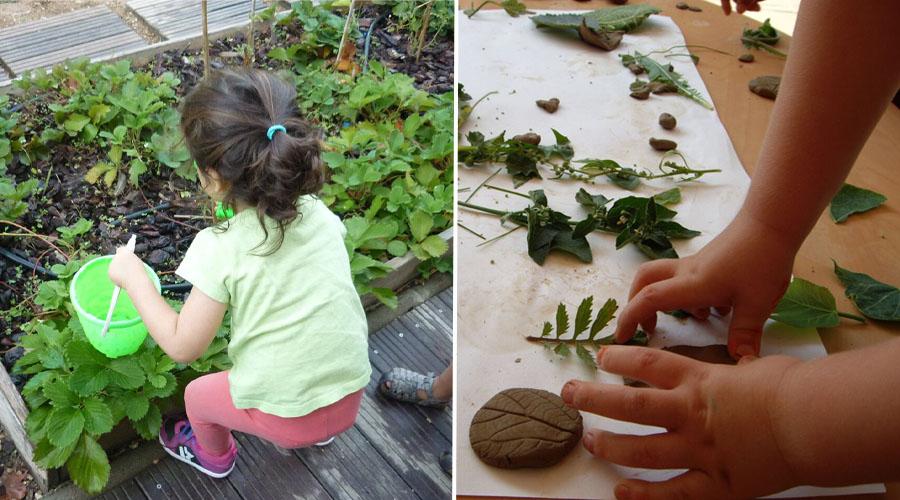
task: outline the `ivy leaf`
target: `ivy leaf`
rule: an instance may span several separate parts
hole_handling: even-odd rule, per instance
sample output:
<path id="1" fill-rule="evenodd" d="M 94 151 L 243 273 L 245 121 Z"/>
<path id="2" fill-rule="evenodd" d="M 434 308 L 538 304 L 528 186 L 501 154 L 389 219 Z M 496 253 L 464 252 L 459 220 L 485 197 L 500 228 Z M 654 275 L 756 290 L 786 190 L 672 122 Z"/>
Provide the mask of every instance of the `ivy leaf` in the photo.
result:
<path id="1" fill-rule="evenodd" d="M 772 319 L 798 328 L 821 327 L 833 327 L 839 325 L 839 318 L 834 297 L 828 289 L 814 284 L 804 279 L 795 277 L 782 298 L 777 305 L 771 315 Z"/>
<path id="2" fill-rule="evenodd" d="M 834 271 L 846 288 L 845 294 L 865 316 L 875 319 L 891 321 L 900 321 L 900 291 L 897 287 L 880 282 L 863 273 L 857 273 L 840 267 L 834 262 Z"/>
<path id="3" fill-rule="evenodd" d="M 586 330 L 590 322 L 592 313 L 593 303 L 593 296 L 590 296 L 583 299 L 576 313 L 574 327 L 573 338 L 577 338 L 580 334 Z"/>
<path id="4" fill-rule="evenodd" d="M 110 467 L 109 461 L 106 453 L 96 440 L 87 434 L 82 434 L 81 438 L 70 457 L 66 462 L 66 466 L 74 482 L 85 491 L 92 494 L 100 492 L 109 479 Z"/>
<path id="5" fill-rule="evenodd" d="M 56 446 L 65 446 L 76 440 L 84 428 L 85 419 L 81 409 L 69 407 L 63 408 L 55 408 L 49 415 L 47 421 L 47 436 L 50 443 Z"/>
<path id="6" fill-rule="evenodd" d="M 588 350 L 579 342 L 576 346 L 576 354 L 584 363 L 590 367 L 595 370 L 598 368 L 594 354 Z"/>
<path id="7" fill-rule="evenodd" d="M 600 331 L 607 326 L 612 319 L 618 307 L 616 300 L 609 298 L 604 304 L 598 312 L 590 330 L 590 339 L 593 340 Z"/>
<path id="8" fill-rule="evenodd" d="M 109 377 L 105 368 L 95 364 L 84 364 L 76 367 L 69 378 L 69 387 L 81 396 L 86 396 L 97 393 L 106 387 L 109 382 Z"/>
<path id="9" fill-rule="evenodd" d="M 104 402 L 97 398 L 91 398 L 86 400 L 82 411 L 84 418 L 84 429 L 89 433 L 95 435 L 100 435 L 111 431 L 114 425 L 113 417 L 110 409 Z"/>
<path id="10" fill-rule="evenodd" d="M 110 383 L 114 384 L 124 389 L 135 389 L 141 386 L 144 381 L 144 374 L 140 367 L 130 359 L 117 358 L 111 361 L 108 373 Z"/>
<path id="11" fill-rule="evenodd" d="M 562 302 L 558 306 L 556 314 L 556 324 L 557 338 L 561 337 L 567 333 L 569 326 L 569 319 L 566 307 Z"/>
<path id="12" fill-rule="evenodd" d="M 848 184 L 844 184 L 840 190 L 830 203 L 830 213 L 835 223 L 840 223 L 847 219 L 851 214 L 864 212 L 874 208 L 884 203 L 887 199 L 884 195 Z"/>

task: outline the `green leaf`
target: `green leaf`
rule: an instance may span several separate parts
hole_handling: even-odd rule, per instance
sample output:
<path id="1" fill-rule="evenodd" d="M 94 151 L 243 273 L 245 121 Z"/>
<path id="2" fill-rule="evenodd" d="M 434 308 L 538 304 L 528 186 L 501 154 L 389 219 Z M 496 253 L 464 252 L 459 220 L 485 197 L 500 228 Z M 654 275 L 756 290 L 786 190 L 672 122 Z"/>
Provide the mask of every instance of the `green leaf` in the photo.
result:
<path id="1" fill-rule="evenodd" d="M 129 179 L 134 186 L 138 186 L 138 179 L 140 175 L 148 171 L 146 164 L 139 158 L 135 158 L 130 161 L 129 175 Z"/>
<path id="2" fill-rule="evenodd" d="M 576 353 L 579 358 L 589 367 L 594 370 L 598 369 L 594 354 L 585 348 L 582 343 L 576 343 Z"/>
<path id="3" fill-rule="evenodd" d="M 144 374 L 140 367 L 136 365 L 133 361 L 129 359 L 118 358 L 111 361 L 108 373 L 110 382 L 124 389 L 135 389 L 141 386 L 144 381 Z"/>
<path id="4" fill-rule="evenodd" d="M 51 371 L 45 371 L 36 374 L 26 383 L 22 390 L 22 394 L 27 394 L 35 391 L 41 388 L 44 383 L 45 382 L 53 377 L 55 373 Z"/>
<path id="5" fill-rule="evenodd" d="M 864 212 L 874 208 L 884 203 L 887 199 L 884 195 L 848 184 L 844 184 L 840 190 L 830 203 L 830 213 L 835 223 L 843 222 L 851 214 Z"/>
<path id="6" fill-rule="evenodd" d="M 34 460 L 36 464 L 47 469 L 56 468 L 61 467 L 71 455 L 78 443 L 77 439 L 65 446 L 59 447 L 50 444 L 48 440 L 42 439 L 37 442 L 34 451 Z"/>
<path id="7" fill-rule="evenodd" d="M 45 433 L 46 429 L 46 422 L 53 409 L 49 406 L 41 406 L 31 411 L 26 418 L 24 426 L 30 439 L 34 442 L 39 441 Z"/>
<path id="8" fill-rule="evenodd" d="M 439 257 L 448 251 L 448 246 L 447 242 L 437 235 L 430 235 L 421 242 L 421 247 L 432 257 Z"/>
<path id="9" fill-rule="evenodd" d="M 393 240 L 387 244 L 387 251 L 392 255 L 396 257 L 402 256 L 406 254 L 408 250 L 406 243 L 400 240 Z"/>
<path id="10" fill-rule="evenodd" d="M 583 332 L 587 329 L 591 319 L 593 304 L 593 296 L 586 297 L 588 298 L 583 299 L 576 313 L 574 328 L 573 339 L 578 337 Z"/>
<path id="11" fill-rule="evenodd" d="M 104 402 L 97 398 L 85 399 L 83 410 L 84 422 L 84 429 L 89 433 L 95 435 L 100 435 L 111 431 L 114 425 L 113 417 L 110 409 Z"/>
<path id="12" fill-rule="evenodd" d="M 560 342 L 553 350 L 554 353 L 563 357 L 567 357 L 570 353 L 570 349 L 568 345 L 564 342 Z"/>
<path id="13" fill-rule="evenodd" d="M 409 224 L 411 233 L 416 241 L 420 242 L 426 238 L 432 230 L 433 224 L 433 219 L 431 215 L 420 210 L 416 210 L 410 218 Z"/>
<path id="14" fill-rule="evenodd" d="M 170 373 L 164 373 L 159 377 L 163 377 L 165 381 L 164 385 L 158 388 L 152 385 L 145 385 L 142 390 L 144 396 L 148 398 L 160 398 L 167 397 L 174 393 L 177 388 L 177 382 L 175 376 Z"/>
<path id="15" fill-rule="evenodd" d="M 76 340 L 67 343 L 65 347 L 65 357 L 72 366 L 79 367 L 86 364 L 91 364 L 103 366 L 108 362 L 108 358 L 97 350 L 90 344 L 84 341 Z"/>
<path id="16" fill-rule="evenodd" d="M 64 127 L 67 131 L 72 132 L 80 132 L 91 120 L 91 118 L 87 116 L 75 113 L 70 116 L 64 123 Z"/>
<path id="17" fill-rule="evenodd" d="M 125 413 L 131 420 L 136 421 L 144 417 L 147 413 L 149 406 L 149 400 L 142 395 L 131 392 L 126 392 L 121 399 L 123 401 L 125 408 Z"/>
<path id="18" fill-rule="evenodd" d="M 110 470 L 110 464 L 106 453 L 96 440 L 87 434 L 83 434 L 71 456 L 66 462 L 66 466 L 75 484 L 90 494 L 99 493 L 108 482 Z"/>
<path id="19" fill-rule="evenodd" d="M 583 18 L 587 18 L 597 23 L 588 25 L 593 29 L 601 29 L 607 31 L 621 30 L 627 32 L 633 31 L 639 27 L 644 20 L 651 15 L 661 13 L 660 9 L 646 5 L 627 5 L 596 10 L 577 14 L 545 14 L 533 16 L 529 18 L 538 25 L 553 28 L 562 28 L 577 29 L 581 24 Z"/>
<path id="20" fill-rule="evenodd" d="M 58 446 L 65 446 L 76 440 L 83 430 L 85 419 L 81 409 L 68 407 L 63 408 L 55 408 L 48 417 L 47 422 L 47 436 L 51 444 Z"/>
<path id="21" fill-rule="evenodd" d="M 772 313 L 771 318 L 777 321 L 800 328 L 819 327 L 833 327 L 839 325 L 839 319 L 834 296 L 825 288 L 814 284 L 804 279 L 795 277 L 789 286 L 786 292 Z"/>
<path id="22" fill-rule="evenodd" d="M 397 309 L 398 305 L 398 298 L 394 292 L 394 291 L 389 288 L 380 287 L 371 289 L 371 293 L 377 298 L 384 304 L 391 309 Z"/>
<path id="23" fill-rule="evenodd" d="M 153 439 L 158 436 L 162 421 L 161 413 L 156 405 L 150 405 L 145 416 L 139 420 L 133 423 L 134 428 L 140 435 L 146 439 Z"/>
<path id="24" fill-rule="evenodd" d="M 679 188 L 676 187 L 663 192 L 657 194 L 653 196 L 654 201 L 661 205 L 666 205 L 678 203 L 681 199 L 681 194 Z"/>
<path id="25" fill-rule="evenodd" d="M 111 109 L 109 106 L 102 104 L 95 104 L 89 108 L 88 113 L 91 119 L 95 124 L 100 122 L 100 120 L 104 118 Z"/>
<path id="26" fill-rule="evenodd" d="M 618 307 L 616 300 L 609 298 L 599 310 L 591 327 L 589 339 L 594 340 L 599 332 L 608 325 L 608 324 L 614 317 L 614 315 Z"/>
<path id="27" fill-rule="evenodd" d="M 69 378 L 69 387 L 81 396 L 86 396 L 97 393 L 105 388 L 109 382 L 109 378 L 105 368 L 95 364 L 85 364 L 76 367 Z"/>
<path id="28" fill-rule="evenodd" d="M 549 337 L 551 332 L 552 332 L 552 324 L 549 322 L 545 322 L 543 326 L 543 331 L 542 329 L 541 337 Z"/>
<path id="29" fill-rule="evenodd" d="M 637 172 L 633 169 L 629 168 L 621 168 L 618 172 L 607 174 L 607 177 L 610 181 L 626 190 L 634 190 L 640 183 L 640 177 L 636 176 Z"/>
<path id="30" fill-rule="evenodd" d="M 670 64 L 662 64 L 648 56 L 644 55 L 637 51 L 630 57 L 646 71 L 650 81 L 655 81 L 671 85 L 676 88 L 677 92 L 696 101 L 708 109 L 713 110 L 712 104 L 705 100 L 702 96 L 699 91 L 691 87 L 686 80 L 681 79 L 682 75 L 674 71 L 669 71 Z M 632 60 L 624 58 L 627 55 L 620 55 L 623 59 L 623 65 L 628 66 L 624 62 Z"/>
<path id="31" fill-rule="evenodd" d="M 57 408 L 75 407 L 81 404 L 81 398 L 67 386 L 65 382 L 59 380 L 44 384 L 44 395 L 50 399 L 52 405 Z"/>
<path id="32" fill-rule="evenodd" d="M 875 319 L 890 321 L 900 321 L 900 291 L 897 287 L 880 282 L 863 273 L 856 273 L 840 267 L 834 261 L 834 271 L 846 288 L 845 294 L 865 316 Z"/>
<path id="33" fill-rule="evenodd" d="M 567 312 L 566 307 L 562 302 L 558 306 L 556 316 L 556 322 L 557 338 L 561 337 L 567 333 L 569 326 L 569 318 Z"/>

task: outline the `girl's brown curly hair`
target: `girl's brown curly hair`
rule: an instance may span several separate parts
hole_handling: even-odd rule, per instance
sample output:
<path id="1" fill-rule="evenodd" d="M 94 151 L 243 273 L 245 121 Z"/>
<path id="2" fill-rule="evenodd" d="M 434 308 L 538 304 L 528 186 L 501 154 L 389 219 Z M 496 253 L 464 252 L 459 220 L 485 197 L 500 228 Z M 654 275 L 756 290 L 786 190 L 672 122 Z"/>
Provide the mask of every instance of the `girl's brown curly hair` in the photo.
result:
<path id="1" fill-rule="evenodd" d="M 276 252 L 283 242 L 285 230 L 300 214 L 295 203 L 300 196 L 319 193 L 324 181 L 324 170 L 318 131 L 304 119 L 296 103 L 296 89 L 273 74 L 258 70 L 224 70 L 214 72 L 190 92 L 181 102 L 181 129 L 191 155 L 205 175 L 214 170 L 221 179 L 225 189 L 222 204 L 233 209 L 238 203 L 255 207 L 267 241 L 269 236 L 265 220 L 266 215 L 277 223 L 278 233 L 267 255 Z M 282 124 L 286 131 L 276 130 L 270 140 L 267 136 L 269 127 Z"/>

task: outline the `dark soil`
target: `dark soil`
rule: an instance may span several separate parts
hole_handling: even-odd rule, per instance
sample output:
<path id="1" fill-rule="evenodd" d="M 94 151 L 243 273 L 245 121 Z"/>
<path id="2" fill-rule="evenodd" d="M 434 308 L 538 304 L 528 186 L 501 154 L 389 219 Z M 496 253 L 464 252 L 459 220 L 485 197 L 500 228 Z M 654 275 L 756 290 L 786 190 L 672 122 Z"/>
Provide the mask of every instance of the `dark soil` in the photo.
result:
<path id="1" fill-rule="evenodd" d="M 13 160 L 7 174 L 19 183 L 32 178 L 41 179 L 41 184 L 29 200 L 29 211 L 15 222 L 53 241 L 60 234 L 54 229 L 74 224 L 80 217 L 93 221 L 93 228 L 82 237 L 84 253 L 111 254 L 117 246 L 124 245 L 131 234 L 139 234 L 136 254 L 155 269 L 164 285 L 180 283 L 174 272 L 198 230 L 210 225 L 211 203 L 202 193 L 199 184 L 181 178 L 167 170 L 167 175 L 144 175 L 138 189 L 126 183 L 118 197 L 108 189 L 88 184 L 82 177 L 94 164 L 106 160 L 106 153 L 95 146 L 78 148 L 68 144 L 52 144 L 50 160 L 37 160 L 30 167 Z M 30 314 L 18 315 L 10 309 L 24 307 L 26 311 L 39 312 L 29 303 L 39 281 L 49 277 L 40 270 L 66 261 L 66 257 L 36 237 L 0 237 L 0 246 L 31 264 L 26 267 L 0 254 L 0 350 L 5 350 L 2 363 L 8 371 L 21 354 L 21 348 L 13 348 L 22 324 Z M 388 15 L 373 31 L 370 60 L 377 60 L 391 70 L 407 74 L 414 78 L 418 88 L 434 93 L 453 91 L 453 34 L 438 38 L 423 49 L 419 63 L 407 49 L 414 34 L 398 33 L 393 16 Z M 167 71 L 175 73 L 182 82 L 175 92 L 184 96 L 203 76 L 201 50 L 172 50 L 157 55 L 143 68 L 157 75 Z M 270 49 L 280 46 L 287 47 L 300 41 L 302 33 L 295 24 L 256 34 L 256 67 L 280 69 L 285 63 L 265 57 Z M 59 94 L 51 92 L 36 100 L 12 97 L 9 106 L 21 106 L 21 120 L 38 133 L 52 123 L 52 114 L 46 106 L 61 99 Z M 214 41 L 210 47 L 210 65 L 216 68 L 241 65 L 242 57 L 238 52 L 245 43 L 245 35 Z M 380 12 L 378 5 L 365 5 L 360 12 L 360 26 L 368 26 Z M 363 66 L 364 40 L 363 36 L 357 42 L 355 61 Z M 172 299 L 184 299 L 185 292 L 164 292 Z M 22 232 L 18 228 L 2 225 L 0 232 Z M 14 381 L 20 389 L 25 380 L 13 374 Z M 169 205 L 157 211 L 148 209 L 163 204 Z M 131 219 L 132 213 L 148 212 Z"/>

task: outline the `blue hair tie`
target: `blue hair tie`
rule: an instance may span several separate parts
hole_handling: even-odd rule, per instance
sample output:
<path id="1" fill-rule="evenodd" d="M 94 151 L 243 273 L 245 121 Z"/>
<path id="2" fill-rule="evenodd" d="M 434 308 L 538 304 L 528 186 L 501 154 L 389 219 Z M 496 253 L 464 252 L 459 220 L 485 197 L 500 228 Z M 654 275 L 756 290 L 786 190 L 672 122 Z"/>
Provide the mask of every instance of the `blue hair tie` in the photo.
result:
<path id="1" fill-rule="evenodd" d="M 275 132 L 279 130 L 280 130 L 286 133 L 286 130 L 284 126 L 280 125 L 274 125 L 268 128 L 267 135 L 268 139 L 271 141 Z"/>

